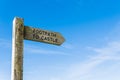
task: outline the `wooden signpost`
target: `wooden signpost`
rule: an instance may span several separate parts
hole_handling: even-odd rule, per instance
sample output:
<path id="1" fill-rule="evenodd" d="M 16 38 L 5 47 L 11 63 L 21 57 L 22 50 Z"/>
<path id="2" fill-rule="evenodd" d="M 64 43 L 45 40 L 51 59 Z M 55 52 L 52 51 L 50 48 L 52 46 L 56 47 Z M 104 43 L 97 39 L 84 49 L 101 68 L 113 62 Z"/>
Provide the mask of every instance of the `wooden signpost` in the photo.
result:
<path id="1" fill-rule="evenodd" d="M 12 46 L 12 67 L 11 76 L 11 80 L 23 80 L 23 44 L 24 46 L 23 41 L 24 39 L 29 40 L 40 42 L 48 43 L 49 44 L 60 45 L 65 41 L 63 37 L 62 37 L 60 33 L 56 32 L 55 32 L 44 30 L 39 29 L 26 26 L 24 26 L 24 22 L 23 19 L 16 17 L 15 17 L 13 21 L 13 31 Z"/>

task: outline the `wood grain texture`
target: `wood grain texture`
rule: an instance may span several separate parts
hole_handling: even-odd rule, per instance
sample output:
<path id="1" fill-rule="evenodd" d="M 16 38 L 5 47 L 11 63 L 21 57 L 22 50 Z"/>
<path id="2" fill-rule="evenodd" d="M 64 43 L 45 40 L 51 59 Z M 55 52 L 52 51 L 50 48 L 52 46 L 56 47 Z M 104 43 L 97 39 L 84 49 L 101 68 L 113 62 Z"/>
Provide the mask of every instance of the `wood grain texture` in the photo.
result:
<path id="1" fill-rule="evenodd" d="M 23 80 L 23 41 L 24 37 L 23 39 L 24 33 L 24 26 L 23 19 L 16 17 L 15 17 L 13 21 L 13 30 L 12 45 L 12 71 L 11 80 Z"/>
<path id="2" fill-rule="evenodd" d="M 56 32 L 55 32 L 44 30 L 39 29 L 26 26 L 24 28 L 24 39 L 29 40 L 40 42 L 42 42 L 56 45 L 61 45 L 65 40 L 60 33 Z"/>

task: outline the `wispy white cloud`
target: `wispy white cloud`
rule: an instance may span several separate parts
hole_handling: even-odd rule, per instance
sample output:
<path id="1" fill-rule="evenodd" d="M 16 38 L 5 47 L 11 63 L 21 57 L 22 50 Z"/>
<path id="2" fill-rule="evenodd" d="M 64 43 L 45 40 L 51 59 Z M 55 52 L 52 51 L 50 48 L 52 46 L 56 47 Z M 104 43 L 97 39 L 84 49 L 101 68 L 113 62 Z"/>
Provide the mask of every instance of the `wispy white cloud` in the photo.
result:
<path id="1" fill-rule="evenodd" d="M 103 79 L 103 80 L 107 79 L 111 79 L 111 80 L 116 77 L 115 76 L 116 75 L 112 76 L 113 75 L 112 72 L 117 75 L 120 74 L 120 71 L 119 71 L 115 73 L 114 70 L 119 69 L 115 67 L 120 66 L 120 64 L 117 64 L 115 63 L 120 61 L 120 42 L 115 41 L 113 42 L 109 42 L 106 44 L 107 45 L 101 48 L 97 48 L 89 47 L 89 51 L 90 49 L 91 51 L 96 53 L 96 55 L 90 57 L 86 60 L 80 63 L 72 64 L 71 65 L 67 67 L 65 72 L 64 72 L 60 74 L 63 74 L 58 77 L 52 77 L 51 80 L 57 79 L 58 80 L 82 80 L 80 79 L 85 80 L 96 80 L 96 75 L 98 79 L 99 78 L 100 78 L 99 80 Z M 108 68 L 109 67 L 104 66 L 105 65 L 106 61 L 107 63 L 111 62 L 115 62 L 111 64 L 113 65 L 111 67 L 110 65 L 108 70 Z M 109 78 L 104 76 L 105 75 L 109 75 L 107 74 L 112 75 Z M 98 66 L 102 66 L 106 69 L 100 68 L 98 69 Z M 103 76 L 103 73 L 100 71 L 106 71 Z M 118 75 L 117 78 L 119 78 L 120 80 L 120 78 Z M 98 76 L 102 76 L 102 78 L 101 78 Z M 97 70 L 98 72 L 95 71 Z M 114 69 L 115 68 L 117 69 Z"/>
<path id="2" fill-rule="evenodd" d="M 47 50 L 43 49 L 33 49 L 29 51 L 32 53 L 43 54 L 52 55 L 50 54 L 55 55 L 70 55 L 66 53 L 61 51 L 49 50 L 45 49 Z"/>
<path id="3" fill-rule="evenodd" d="M 69 53 L 61 50 L 54 50 L 44 49 L 40 47 L 37 47 L 33 45 L 26 44 L 24 43 L 25 44 L 24 47 L 25 49 L 24 50 L 29 53 L 33 53 L 36 54 L 34 53 L 39 54 L 52 55 L 62 55 L 71 56 L 73 55 Z M 12 40 L 10 41 L 6 39 L 0 39 L 0 43 L 1 41 L 0 46 L 0 47 L 5 48 L 6 48 L 9 49 L 7 48 L 11 49 L 12 47 Z M 73 49 L 74 47 L 70 44 L 67 43 L 63 45 L 60 47 L 67 49 Z"/>
<path id="4" fill-rule="evenodd" d="M 113 75 L 112 73 L 116 74 L 117 75 L 120 74 L 120 71 L 117 72 L 113 72 L 115 71 L 114 70 L 118 71 L 117 70 L 119 68 L 116 66 L 120 66 L 120 64 L 116 63 L 116 61 L 120 62 L 120 42 L 118 41 L 111 41 L 113 42 L 109 42 L 104 46 L 100 48 L 89 47 L 88 50 L 89 51 L 96 53 L 94 56 L 87 57 L 89 58 L 85 60 L 78 63 L 72 64 L 68 66 L 65 67 L 61 66 L 62 70 L 63 70 L 65 71 L 61 72 L 58 70 L 59 73 L 55 76 L 53 75 L 49 76 L 48 80 L 89 80 L 87 79 L 92 80 L 96 80 L 98 77 L 99 79 L 97 80 L 107 80 L 105 79 L 113 80 L 111 79 L 115 78 L 115 75 L 114 76 L 111 75 Z M 34 49 L 32 48 L 30 49 L 34 51 L 33 52 L 43 54 L 55 54 L 66 55 L 66 53 L 59 51 L 55 51 L 47 50 L 49 51 L 43 50 L 39 50 L 36 48 Z M 104 66 L 105 64 L 106 62 L 115 62 L 111 64 L 113 65 L 108 67 Z M 103 68 L 98 68 L 98 66 L 103 66 L 105 67 Z M 118 76 L 116 76 L 117 77 L 116 80 L 120 79 L 120 77 Z M 106 77 L 108 74 L 112 76 L 109 76 L 111 77 Z M 40 79 L 41 79 L 38 75 L 37 79 Z M 103 74 L 102 72 L 104 72 L 104 76 Z M 33 75 L 32 72 L 31 75 Z M 43 78 L 44 80 L 46 79 L 44 78 Z M 55 70 L 57 71 L 57 69 Z M 60 66 L 59 67 L 60 69 Z"/>
<path id="5" fill-rule="evenodd" d="M 71 64 L 73 65 L 69 67 L 67 73 L 67 78 L 66 76 L 67 80 L 75 80 L 73 79 L 77 80 L 84 79 L 84 78 L 88 78 L 90 75 L 92 71 L 97 65 L 101 63 L 100 59 L 99 61 L 87 61 L 83 63 L 73 64 Z"/>
<path id="6" fill-rule="evenodd" d="M 59 50 L 51 50 L 38 47 L 37 47 L 33 45 L 28 45 L 25 47 L 25 51 L 29 53 L 39 54 L 52 55 L 62 55 L 71 56 L 73 54 L 70 54 L 67 52 Z"/>
<path id="7" fill-rule="evenodd" d="M 63 48 L 68 49 L 74 49 L 76 47 L 72 44 L 68 43 L 65 42 L 62 46 Z"/>
<path id="8" fill-rule="evenodd" d="M 120 42 L 109 42 L 106 47 L 100 48 L 92 48 L 90 49 L 98 54 L 94 57 L 91 58 L 93 59 L 100 59 L 107 60 L 111 60 L 116 59 L 114 60 L 119 60 L 120 54 Z"/>

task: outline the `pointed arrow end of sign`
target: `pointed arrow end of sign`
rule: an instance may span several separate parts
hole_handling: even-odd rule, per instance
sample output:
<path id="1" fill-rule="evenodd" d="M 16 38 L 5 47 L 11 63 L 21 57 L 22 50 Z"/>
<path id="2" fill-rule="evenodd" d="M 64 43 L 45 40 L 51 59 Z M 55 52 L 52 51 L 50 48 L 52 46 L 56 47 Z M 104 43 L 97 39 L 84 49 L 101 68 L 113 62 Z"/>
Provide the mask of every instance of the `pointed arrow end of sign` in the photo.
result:
<path id="1" fill-rule="evenodd" d="M 58 43 L 59 46 L 63 44 L 65 42 L 65 38 L 59 33 L 58 32 L 59 36 L 59 45 Z"/>

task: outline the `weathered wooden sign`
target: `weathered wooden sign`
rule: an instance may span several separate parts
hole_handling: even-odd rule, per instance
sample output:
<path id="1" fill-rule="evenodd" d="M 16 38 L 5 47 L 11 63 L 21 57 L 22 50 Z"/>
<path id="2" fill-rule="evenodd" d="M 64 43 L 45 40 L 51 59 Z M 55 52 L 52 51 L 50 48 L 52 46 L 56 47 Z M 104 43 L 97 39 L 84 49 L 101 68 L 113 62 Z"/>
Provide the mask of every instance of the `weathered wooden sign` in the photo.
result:
<path id="1" fill-rule="evenodd" d="M 64 39 L 60 33 L 56 32 L 55 32 L 44 30 L 39 29 L 26 26 L 24 28 L 24 39 L 29 40 L 41 42 L 52 44 L 57 45 L 61 45 L 64 41 Z"/>
<path id="2" fill-rule="evenodd" d="M 22 18 L 15 17 L 13 21 L 13 31 L 12 46 L 12 67 L 11 76 L 11 80 L 23 80 L 23 49 L 24 43 L 23 41 L 24 39 L 29 40 L 41 42 L 52 44 L 57 45 L 61 45 L 64 41 L 64 39 L 61 34 L 57 32 L 53 32 L 39 29 L 26 26 L 24 26 L 24 22 Z"/>

